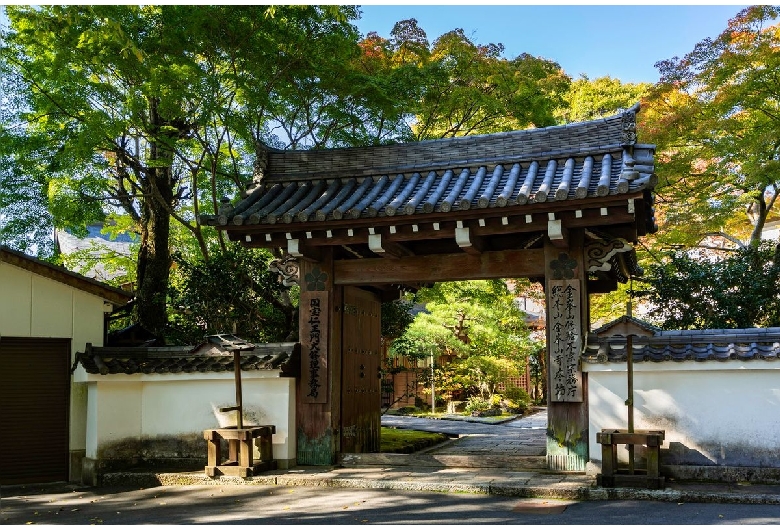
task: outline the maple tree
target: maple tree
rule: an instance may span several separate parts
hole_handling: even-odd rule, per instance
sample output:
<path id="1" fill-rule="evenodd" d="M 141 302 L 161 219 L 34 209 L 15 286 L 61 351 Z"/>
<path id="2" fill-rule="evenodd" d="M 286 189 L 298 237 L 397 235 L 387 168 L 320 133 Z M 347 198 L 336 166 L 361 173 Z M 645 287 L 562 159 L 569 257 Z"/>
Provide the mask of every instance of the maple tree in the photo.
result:
<path id="1" fill-rule="evenodd" d="M 659 150 L 657 171 L 660 181 L 656 190 L 661 230 L 655 238 L 657 245 L 679 244 L 694 245 L 707 233 L 722 232 L 753 245 L 758 245 L 765 222 L 775 206 L 780 189 L 780 27 L 775 21 L 780 14 L 777 6 L 752 6 L 739 12 L 717 38 L 703 40 L 682 58 L 676 57 L 656 63 L 662 78 L 649 94 L 644 111 L 638 116 L 645 142 L 657 144 Z"/>

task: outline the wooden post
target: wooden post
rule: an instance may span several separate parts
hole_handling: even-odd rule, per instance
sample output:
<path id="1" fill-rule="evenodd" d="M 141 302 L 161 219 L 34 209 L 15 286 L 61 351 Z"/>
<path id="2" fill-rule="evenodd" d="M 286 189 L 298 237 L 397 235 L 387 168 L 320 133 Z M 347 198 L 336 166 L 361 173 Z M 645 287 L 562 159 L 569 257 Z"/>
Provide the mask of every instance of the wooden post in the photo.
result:
<path id="1" fill-rule="evenodd" d="M 545 241 L 545 275 L 548 393 L 547 459 L 549 469 L 561 471 L 583 471 L 588 461 L 587 375 L 581 371 L 580 359 L 581 349 L 588 327 L 588 297 L 583 245 L 584 232 L 574 229 L 569 231 L 567 239 L 568 247 L 554 246 L 549 239 Z"/>
<path id="2" fill-rule="evenodd" d="M 243 418 L 242 395 L 241 369 L 240 356 L 240 351 L 237 350 L 233 352 L 234 358 L 235 387 L 237 415 L 236 424 L 238 429 L 243 429 Z"/>
<path id="3" fill-rule="evenodd" d="M 633 398 L 634 394 L 633 387 L 633 335 L 628 335 L 627 340 L 627 399 L 626 403 L 628 408 L 628 433 L 634 433 L 634 415 Z M 629 465 L 629 472 L 633 475 L 635 466 L 634 447 L 633 443 L 628 445 Z"/>
<path id="4" fill-rule="evenodd" d="M 628 433 L 634 434 L 634 394 L 633 371 L 633 335 L 629 334 L 627 337 L 627 404 Z M 633 444 L 628 444 L 629 466 L 629 473 L 633 474 L 635 470 L 635 453 Z M 627 303 L 627 316 L 632 317 L 632 305 L 630 299 Z"/>
<path id="5" fill-rule="evenodd" d="M 325 248 L 321 261 L 300 260 L 299 279 L 301 291 L 299 309 L 299 324 L 301 348 L 301 376 L 296 383 L 296 421 L 297 465 L 333 465 L 339 448 L 341 368 L 341 311 L 343 287 L 334 287 L 332 249 Z"/>

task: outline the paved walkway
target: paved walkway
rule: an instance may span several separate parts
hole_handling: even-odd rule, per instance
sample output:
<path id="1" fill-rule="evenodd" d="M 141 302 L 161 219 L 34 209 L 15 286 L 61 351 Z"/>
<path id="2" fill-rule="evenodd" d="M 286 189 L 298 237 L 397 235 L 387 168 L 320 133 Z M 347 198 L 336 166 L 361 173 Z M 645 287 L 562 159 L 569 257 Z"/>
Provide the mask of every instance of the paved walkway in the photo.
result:
<path id="1" fill-rule="evenodd" d="M 386 415 L 381 419 L 383 425 L 460 435 L 455 441 L 415 455 L 384 455 L 387 459 L 370 465 L 352 464 L 333 466 L 300 466 L 287 470 L 270 471 L 248 479 L 229 477 L 209 478 L 201 471 L 186 473 L 115 473 L 104 476 L 104 486 L 125 488 L 134 486 L 143 487 L 189 485 L 209 485 L 222 487 L 232 485 L 269 485 L 356 488 L 485 494 L 532 498 L 579 500 L 650 500 L 682 503 L 705 502 L 752 504 L 780 504 L 780 485 L 705 483 L 680 483 L 668 481 L 665 490 L 649 490 L 633 488 L 597 488 L 595 477 L 581 473 L 558 473 L 506 464 L 513 458 L 544 458 L 546 409 L 529 416 L 500 424 L 493 424 L 489 418 L 482 422 L 468 421 L 426 420 L 418 418 Z M 473 467 L 473 461 L 498 463 L 489 467 Z M 521 452 L 531 456 L 517 456 Z"/>
<path id="2" fill-rule="evenodd" d="M 497 459 L 501 457 L 530 456 L 546 456 L 546 443 L 547 413 L 544 409 L 531 415 L 501 423 L 496 423 L 487 418 L 483 422 L 478 418 L 465 418 L 461 416 L 459 422 L 448 419 L 434 420 L 408 416 L 386 415 L 382 417 L 382 426 L 443 433 L 460 436 L 457 440 L 425 453 L 432 454 L 455 454 L 477 457 L 482 456 Z"/>

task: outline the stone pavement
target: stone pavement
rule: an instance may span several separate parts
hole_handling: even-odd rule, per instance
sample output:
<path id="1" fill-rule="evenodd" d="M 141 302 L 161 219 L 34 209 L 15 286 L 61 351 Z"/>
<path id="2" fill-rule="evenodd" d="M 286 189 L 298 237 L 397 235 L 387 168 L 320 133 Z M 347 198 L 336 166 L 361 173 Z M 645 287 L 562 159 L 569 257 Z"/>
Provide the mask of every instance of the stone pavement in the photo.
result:
<path id="1" fill-rule="evenodd" d="M 249 479 L 230 477 L 209 478 L 201 471 L 185 473 L 112 473 L 104 476 L 103 487 L 152 487 L 160 485 L 266 485 L 365 488 L 486 494 L 531 498 L 578 500 L 650 500 L 674 502 L 709 502 L 755 504 L 780 504 L 780 485 L 708 483 L 697 482 L 685 483 L 668 481 L 665 490 L 649 490 L 633 488 L 597 488 L 595 477 L 581 473 L 557 473 L 544 470 L 546 410 L 541 410 L 532 415 L 500 424 L 491 419 L 464 421 L 438 420 L 384 415 L 382 425 L 446 433 L 460 436 L 441 445 L 413 455 L 344 455 L 340 466 L 300 466 L 287 470 L 268 471 Z"/>

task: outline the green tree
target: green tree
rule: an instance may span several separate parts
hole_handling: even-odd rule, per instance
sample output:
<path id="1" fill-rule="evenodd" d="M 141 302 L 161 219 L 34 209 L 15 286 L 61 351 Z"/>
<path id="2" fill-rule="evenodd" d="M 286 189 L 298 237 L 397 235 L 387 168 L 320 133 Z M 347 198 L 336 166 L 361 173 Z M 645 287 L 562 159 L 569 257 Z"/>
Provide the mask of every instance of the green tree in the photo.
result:
<path id="1" fill-rule="evenodd" d="M 662 262 L 651 265 L 646 278 L 650 288 L 648 300 L 651 318 L 664 329 L 719 329 L 780 326 L 780 267 L 776 246 L 767 241 L 757 246 L 748 246 L 715 254 L 711 252 L 677 251 L 667 253 Z"/>
<path id="2" fill-rule="evenodd" d="M 193 247 L 207 259 L 208 236 L 197 221 L 199 211 L 217 211 L 219 198 L 246 186 L 252 175 L 251 155 L 261 148 L 260 140 L 274 138 L 268 126 L 271 119 L 287 116 L 281 110 L 300 103 L 294 95 L 310 91 L 309 79 L 318 79 L 323 90 L 345 88 L 336 65 L 344 53 L 356 54 L 357 32 L 345 21 L 355 8 L 319 8 L 315 6 L 97 6 L 7 6 L 10 29 L 4 32 L 0 58 L 1 73 L 16 82 L 15 120 L 0 125 L 0 159 L 14 168 L 3 173 L 3 182 L 11 185 L 3 202 L 29 202 L 44 196 L 52 226 L 77 229 L 110 217 L 139 234 L 136 321 L 151 331 L 162 334 L 166 324 L 166 296 L 171 259 L 172 233 L 179 236 L 175 246 Z M 2 227 L 19 233 L 25 224 L 5 219 Z M 317 126 L 324 130 L 330 126 L 321 120 Z"/>
<path id="3" fill-rule="evenodd" d="M 628 109 L 641 100 L 653 85 L 649 83 L 623 83 L 618 79 L 606 76 L 592 80 L 583 74 L 581 77 L 573 81 L 565 97 L 568 104 L 557 109 L 555 116 L 559 123 L 568 123 L 592 120 L 614 115 L 621 109 Z"/>
<path id="4" fill-rule="evenodd" d="M 372 32 L 361 43 L 365 71 L 383 75 L 375 78 L 395 89 L 384 91 L 397 97 L 404 114 L 397 111 L 391 116 L 403 119 L 395 122 L 398 139 L 420 140 L 488 133 L 555 124 L 554 111 L 565 103 L 563 97 L 571 80 L 555 62 L 525 54 L 509 59 L 503 57 L 504 47 L 500 44 L 476 44 L 459 29 L 447 32 L 432 43 L 414 18 L 396 23 L 388 40 Z"/>
<path id="5" fill-rule="evenodd" d="M 248 249 L 233 243 L 226 251 L 215 250 L 208 261 L 200 259 L 191 262 L 179 255 L 171 275 L 170 294 L 171 329 L 168 335 L 176 342 L 186 344 L 198 344 L 205 335 L 233 333 L 245 340 L 261 342 L 297 341 L 297 313 L 295 309 L 298 289 L 284 287 L 273 272 L 269 271 L 268 264 L 274 257 L 265 249 Z"/>
<path id="6" fill-rule="evenodd" d="M 493 395 L 496 385 L 518 375 L 525 367 L 528 355 L 535 349 L 525 322 L 525 314 L 514 304 L 514 295 L 502 280 L 439 283 L 428 289 L 421 289 L 417 294 L 417 300 L 425 304 L 426 312 L 419 313 L 403 335 L 393 342 L 390 349 L 391 355 L 400 355 L 419 360 L 435 359 L 434 386 L 444 394 L 463 391 Z M 427 387 L 430 383 L 430 371 L 420 370 L 420 379 Z"/>
<path id="7" fill-rule="evenodd" d="M 780 24 L 773 23 L 780 14 L 777 6 L 752 6 L 739 12 L 717 38 L 704 40 L 682 58 L 674 58 L 657 63 L 662 78 L 648 97 L 649 108 L 639 116 L 647 141 L 659 145 L 657 195 L 662 229 L 656 237 L 660 244 L 678 244 L 695 245 L 707 232 L 723 232 L 754 245 L 758 245 L 765 221 L 775 205 L 780 189 L 780 97 L 778 93 L 780 64 Z"/>
<path id="8" fill-rule="evenodd" d="M 430 81 L 419 104 L 413 126 L 415 136 L 417 140 L 459 136 L 547 126 L 555 123 L 553 112 L 564 103 L 563 96 L 568 87 L 570 80 L 558 63 L 524 53 L 512 59 L 501 57 L 505 47 L 500 44 L 478 45 L 467 38 L 462 29 L 457 29 L 440 36 L 431 46 L 428 68 Z"/>

